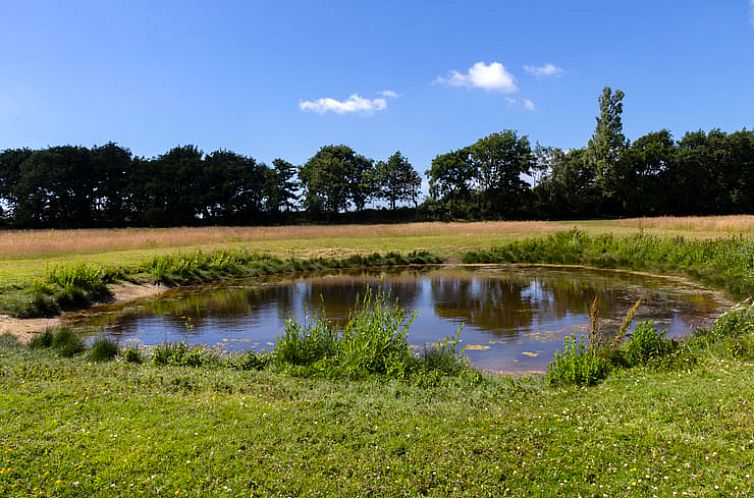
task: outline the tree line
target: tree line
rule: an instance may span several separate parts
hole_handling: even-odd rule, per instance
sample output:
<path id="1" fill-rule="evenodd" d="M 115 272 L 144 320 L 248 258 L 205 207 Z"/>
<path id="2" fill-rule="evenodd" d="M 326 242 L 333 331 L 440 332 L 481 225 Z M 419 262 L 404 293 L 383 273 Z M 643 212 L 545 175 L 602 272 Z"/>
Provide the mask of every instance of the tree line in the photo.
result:
<path id="1" fill-rule="evenodd" d="M 229 224 L 260 224 L 299 221 L 302 214 L 313 220 L 325 220 L 346 210 L 363 210 L 369 201 L 394 209 L 401 203 L 417 204 L 421 178 L 402 154 L 397 152 L 384 161 L 372 161 L 344 145 L 323 147 L 300 168 L 282 159 L 276 159 L 267 165 L 247 156 L 224 150 L 220 150 L 205 154 L 193 145 L 180 146 L 154 158 L 134 157 L 129 150 L 115 143 L 90 148 L 77 146 L 56 146 L 38 150 L 8 149 L 0 153 L 0 224 L 13 227 L 46 227 L 179 226 Z"/>
<path id="2" fill-rule="evenodd" d="M 471 145 L 436 156 L 426 172 L 430 192 L 420 205 L 421 176 L 400 151 L 383 160 L 372 160 L 343 145 L 325 145 L 300 167 L 278 158 L 269 165 L 232 151 L 220 150 L 205 154 L 193 145 L 176 147 L 157 157 L 144 158 L 115 143 L 92 147 L 56 146 L 43 149 L 8 149 L 0 152 L 0 225 L 11 227 L 179 226 L 229 224 L 259 224 L 308 221 L 340 221 L 346 213 L 352 221 L 364 220 L 363 213 L 378 211 L 375 219 L 497 219 L 528 218 L 551 219 L 653 215 L 701 215 L 754 213 L 754 132 L 745 129 L 728 134 L 720 130 L 688 132 L 676 141 L 668 130 L 653 131 L 631 142 L 623 134 L 622 118 L 624 93 L 606 86 L 600 97 L 595 129 L 586 147 L 568 150 L 534 144 L 511 129 L 483 137 Z"/>
<path id="3" fill-rule="evenodd" d="M 510 130 L 492 134 L 469 146 L 437 156 L 429 169 L 429 197 L 423 206 L 433 217 L 475 219 L 522 218 L 554 219 L 670 215 L 700 215 L 754 213 L 754 131 L 743 130 L 727 133 L 720 130 L 689 132 L 676 141 L 667 129 L 648 133 L 632 142 L 624 137 L 622 122 L 624 92 L 606 87 L 599 98 L 599 111 L 594 132 L 586 147 L 569 150 L 530 144 L 528 138 Z"/>

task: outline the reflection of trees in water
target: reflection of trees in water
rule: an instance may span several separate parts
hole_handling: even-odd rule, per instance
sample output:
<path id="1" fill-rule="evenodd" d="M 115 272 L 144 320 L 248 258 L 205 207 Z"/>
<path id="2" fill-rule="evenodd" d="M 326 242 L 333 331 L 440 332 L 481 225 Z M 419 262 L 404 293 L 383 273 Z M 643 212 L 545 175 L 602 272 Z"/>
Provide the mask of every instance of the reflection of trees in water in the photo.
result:
<path id="1" fill-rule="evenodd" d="M 321 277 L 249 287 L 207 288 L 197 291 L 178 291 L 171 295 L 141 304 L 137 307 L 126 308 L 119 312 L 98 317 L 97 325 L 118 329 L 141 317 L 160 316 L 168 327 L 183 328 L 188 327 L 201 328 L 208 319 L 256 316 L 270 311 L 284 321 L 292 314 L 319 316 L 324 305 L 328 317 L 339 324 L 344 324 L 358 297 L 363 295 L 367 286 L 390 291 L 391 300 L 397 300 L 402 307 L 411 308 L 415 302 L 419 288 L 419 280 L 413 276 L 394 281 L 368 275 Z"/>
<path id="2" fill-rule="evenodd" d="M 709 294 L 674 295 L 671 300 L 665 293 L 648 290 L 637 285 L 636 279 L 623 278 L 619 283 L 600 276 L 585 274 L 586 275 L 518 275 L 472 276 L 468 278 L 437 276 L 432 280 L 432 295 L 436 314 L 443 318 L 461 321 L 478 328 L 502 336 L 513 336 L 542 322 L 553 322 L 561 320 L 568 316 L 580 316 L 585 319 L 595 296 L 599 296 L 598 312 L 607 333 L 620 320 L 638 297 L 643 296 L 643 305 L 639 315 L 651 315 L 655 320 L 671 319 L 677 315 L 687 318 L 715 309 L 716 303 Z"/>
<path id="3" fill-rule="evenodd" d="M 327 277 L 315 276 L 284 282 L 272 280 L 262 285 L 172 291 L 157 299 L 89 318 L 87 325 L 108 326 L 112 329 L 127 330 L 141 317 L 160 316 L 167 328 L 185 329 L 189 326 L 199 330 L 210 319 L 232 319 L 271 315 L 283 320 L 292 314 L 299 317 L 319 315 L 323 302 L 329 318 L 340 324 L 345 322 L 359 295 L 363 295 L 366 286 L 388 290 L 401 306 L 411 310 L 420 306 L 432 306 L 439 317 L 463 323 L 502 336 L 513 336 L 526 329 L 539 328 L 539 323 L 556 322 L 570 316 L 585 320 L 594 295 L 601 297 L 599 313 L 607 330 L 610 326 L 610 318 L 619 321 L 638 296 L 644 295 L 644 303 L 639 313 L 638 319 L 670 320 L 677 317 L 685 321 L 700 317 L 717 309 L 717 302 L 709 293 L 679 292 L 668 294 L 650 281 L 626 274 L 603 274 L 585 271 L 541 270 L 508 270 L 501 272 L 454 270 L 424 271 L 408 270 L 396 273 L 362 272 Z"/>
<path id="4" fill-rule="evenodd" d="M 329 318 L 339 325 L 343 325 L 347 321 L 349 313 L 368 287 L 374 290 L 380 289 L 390 293 L 390 300 L 398 302 L 404 309 L 414 308 L 420 288 L 420 280 L 415 278 L 395 280 L 383 280 L 376 278 L 351 278 L 347 279 L 335 278 L 318 280 L 303 288 L 299 297 L 301 305 L 311 315 L 318 315 L 323 305 Z"/>

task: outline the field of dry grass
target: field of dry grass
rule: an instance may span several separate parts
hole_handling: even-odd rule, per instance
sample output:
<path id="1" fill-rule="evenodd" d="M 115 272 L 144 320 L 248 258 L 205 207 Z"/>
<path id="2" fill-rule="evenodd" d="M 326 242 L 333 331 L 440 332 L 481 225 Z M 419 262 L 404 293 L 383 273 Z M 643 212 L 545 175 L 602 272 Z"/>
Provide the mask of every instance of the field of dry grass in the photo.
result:
<path id="1" fill-rule="evenodd" d="M 227 227 L 144 229 L 38 230 L 0 231 L 0 287 L 26 282 L 43 273 L 49 267 L 62 262 L 81 262 L 110 265 L 126 265 L 137 264 L 158 254 L 240 247 L 284 257 L 342 256 L 375 252 L 425 250 L 451 257 L 466 251 L 484 249 L 506 241 L 551 233 L 577 227 L 589 233 L 611 232 L 617 235 L 627 235 L 641 231 L 662 235 L 710 238 L 740 234 L 754 236 L 754 216 L 727 216 L 721 217 L 667 218 L 645 218 L 608 221 L 601 220 L 552 222 L 540 221 L 522 222 L 518 221 L 461 223 L 418 223 L 383 225 L 291 226 L 273 227 Z"/>

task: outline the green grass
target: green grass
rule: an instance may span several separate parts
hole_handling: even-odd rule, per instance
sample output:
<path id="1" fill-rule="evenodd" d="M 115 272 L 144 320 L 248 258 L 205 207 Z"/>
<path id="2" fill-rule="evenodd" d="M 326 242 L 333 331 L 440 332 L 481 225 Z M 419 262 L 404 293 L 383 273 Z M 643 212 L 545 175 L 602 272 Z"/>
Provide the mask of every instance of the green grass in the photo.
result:
<path id="1" fill-rule="evenodd" d="M 659 333 L 647 325 L 619 350 L 627 369 L 612 365 L 609 376 L 595 386 L 549 385 L 545 377 L 519 379 L 462 375 L 435 375 L 430 382 L 414 382 L 400 375 L 318 375 L 274 365 L 272 357 L 249 354 L 230 357 L 205 349 L 170 344 L 150 351 L 127 349 L 110 362 L 95 362 L 89 353 L 62 358 L 66 338 L 52 332 L 39 336 L 35 350 L 0 336 L 0 496 L 637 496 L 750 496 L 754 489 L 754 390 L 750 389 L 754 362 L 754 305 L 744 302 L 719 318 L 715 324 L 666 351 Z M 607 268 L 624 268 L 686 275 L 737 296 L 751 296 L 752 249 L 748 238 L 702 241 L 645 236 L 615 237 L 572 232 L 542 240 L 505 243 L 466 255 L 468 261 L 582 264 Z M 202 255 L 195 263 L 179 259 L 135 265 L 132 276 L 166 279 L 179 283 L 233 275 L 236 270 L 277 271 L 277 261 Z M 344 332 L 324 328 L 316 333 L 301 324 L 289 352 L 295 363 L 314 365 L 324 357 L 337 358 Z M 420 356 L 427 365 L 446 366 L 456 347 L 452 341 Z M 352 349 L 366 352 L 348 363 L 364 369 L 374 345 L 392 345 L 390 340 L 365 345 L 357 340 Z M 380 329 L 394 331 L 382 339 L 400 339 L 400 326 Z M 354 320 L 368 330 L 375 316 L 359 319 Z M 322 335 L 308 345 L 299 344 L 313 333 Z M 388 309 L 382 323 L 395 323 Z"/>
<path id="2" fill-rule="evenodd" d="M 4 338 L 0 354 L 0 496 L 374 496 L 671 496 L 674 492 L 696 496 L 741 496 L 752 490 L 754 461 L 754 392 L 751 388 L 752 363 L 724 350 L 710 349 L 691 370 L 649 370 L 642 368 L 620 371 L 594 388 L 548 388 L 542 379 L 490 378 L 478 383 L 451 377 L 428 388 L 399 381 L 306 379 L 262 371 L 130 364 L 124 361 L 93 363 L 83 356 L 63 360 L 47 350 L 31 351 Z"/>

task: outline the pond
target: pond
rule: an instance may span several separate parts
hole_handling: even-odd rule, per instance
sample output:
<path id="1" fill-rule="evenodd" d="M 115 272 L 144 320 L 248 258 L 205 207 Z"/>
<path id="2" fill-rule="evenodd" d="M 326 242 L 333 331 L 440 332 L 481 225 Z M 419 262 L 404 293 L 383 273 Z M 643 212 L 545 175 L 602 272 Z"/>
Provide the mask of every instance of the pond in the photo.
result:
<path id="1" fill-rule="evenodd" d="M 64 316 L 64 322 L 88 334 L 115 337 L 122 344 L 132 342 L 148 345 L 181 341 L 191 344 L 221 345 L 232 351 L 272 349 L 289 316 L 302 321 L 318 316 L 323 305 L 329 318 L 341 324 L 347 319 L 348 313 L 367 286 L 388 290 L 400 305 L 416 315 L 409 333 L 409 342 L 420 347 L 453 335 L 462 325 L 461 342 L 473 366 L 486 371 L 516 373 L 543 372 L 568 333 L 586 334 L 590 327 L 589 308 L 595 296 L 599 296 L 599 316 L 602 329 L 607 332 L 615 331 L 630 307 L 641 297 L 643 301 L 635 320 L 652 320 L 660 328 L 667 328 L 669 337 L 681 337 L 698 326 L 711 323 L 725 303 L 716 293 L 679 279 L 623 272 L 549 267 L 476 267 L 454 266 L 328 273 L 224 282 L 220 285 L 169 289 L 157 297 L 127 303 L 98 306 L 87 311 Z"/>

